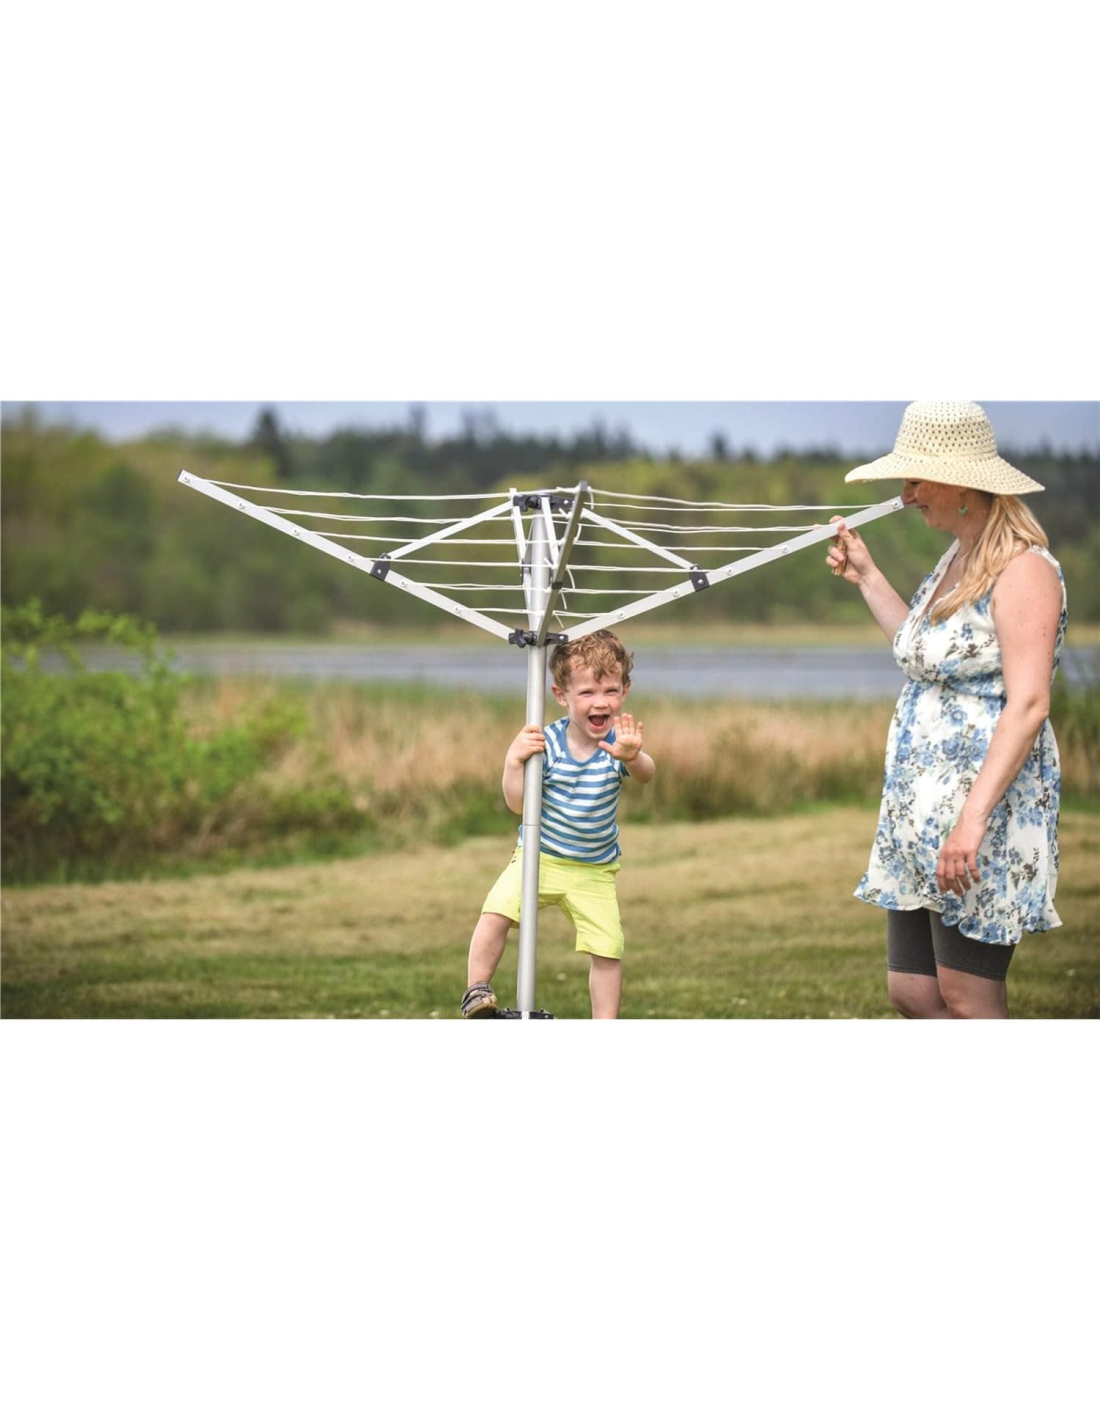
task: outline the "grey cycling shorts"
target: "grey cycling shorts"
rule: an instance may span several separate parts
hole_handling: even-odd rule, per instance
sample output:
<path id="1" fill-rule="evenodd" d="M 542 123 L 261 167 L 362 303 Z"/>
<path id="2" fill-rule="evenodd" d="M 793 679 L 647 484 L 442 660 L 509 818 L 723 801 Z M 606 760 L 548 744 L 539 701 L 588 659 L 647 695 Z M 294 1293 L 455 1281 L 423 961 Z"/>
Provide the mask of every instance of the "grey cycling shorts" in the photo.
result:
<path id="1" fill-rule="evenodd" d="M 937 913 L 922 908 L 908 911 L 887 910 L 887 965 L 890 972 L 935 976 L 940 966 L 993 980 L 1005 981 L 1015 945 L 990 944 L 966 937 L 954 926 L 945 926 Z"/>

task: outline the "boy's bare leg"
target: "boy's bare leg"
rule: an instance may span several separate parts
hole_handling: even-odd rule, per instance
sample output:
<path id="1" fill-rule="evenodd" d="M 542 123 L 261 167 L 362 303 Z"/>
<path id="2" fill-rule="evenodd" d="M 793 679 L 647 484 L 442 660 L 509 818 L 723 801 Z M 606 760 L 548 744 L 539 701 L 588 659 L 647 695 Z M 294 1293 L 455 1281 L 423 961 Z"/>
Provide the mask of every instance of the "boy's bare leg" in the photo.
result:
<path id="1" fill-rule="evenodd" d="M 489 983 L 499 964 L 506 945 L 507 935 L 514 921 L 497 913 L 483 913 L 479 919 L 471 939 L 468 961 L 468 987 L 478 983 Z"/>
<path id="2" fill-rule="evenodd" d="M 614 1019 L 618 1017 L 621 1000 L 622 984 L 622 960 L 602 957 L 591 954 L 589 982 L 593 1019 Z"/>

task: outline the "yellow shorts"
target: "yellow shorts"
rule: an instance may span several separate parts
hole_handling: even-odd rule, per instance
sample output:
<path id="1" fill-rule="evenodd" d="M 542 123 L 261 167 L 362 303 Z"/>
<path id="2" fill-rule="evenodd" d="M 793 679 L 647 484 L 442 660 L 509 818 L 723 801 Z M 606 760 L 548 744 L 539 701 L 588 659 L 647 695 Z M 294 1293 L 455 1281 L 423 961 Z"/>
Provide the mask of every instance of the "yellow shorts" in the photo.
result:
<path id="1" fill-rule="evenodd" d="M 541 853 L 540 859 L 538 907 L 556 904 L 577 931 L 576 951 L 613 959 L 622 959 L 624 942 L 614 880 L 622 864 L 619 860 L 606 864 L 592 864 Z M 491 890 L 482 907 L 482 912 L 499 914 L 518 923 L 520 919 L 523 850 L 517 847 L 509 864 Z"/>

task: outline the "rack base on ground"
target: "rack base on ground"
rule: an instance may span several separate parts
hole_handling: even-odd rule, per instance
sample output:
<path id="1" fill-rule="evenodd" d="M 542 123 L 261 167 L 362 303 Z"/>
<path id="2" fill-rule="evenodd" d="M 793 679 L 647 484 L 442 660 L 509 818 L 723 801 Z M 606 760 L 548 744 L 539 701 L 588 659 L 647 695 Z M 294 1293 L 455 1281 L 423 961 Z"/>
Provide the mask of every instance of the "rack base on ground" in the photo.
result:
<path id="1" fill-rule="evenodd" d="M 495 1012 L 480 1015 L 500 1019 L 537 1019 L 554 1020 L 554 1015 L 540 1010 L 533 1010 L 529 1012 L 523 1012 L 518 1009 L 506 1008 L 498 1008 Z"/>

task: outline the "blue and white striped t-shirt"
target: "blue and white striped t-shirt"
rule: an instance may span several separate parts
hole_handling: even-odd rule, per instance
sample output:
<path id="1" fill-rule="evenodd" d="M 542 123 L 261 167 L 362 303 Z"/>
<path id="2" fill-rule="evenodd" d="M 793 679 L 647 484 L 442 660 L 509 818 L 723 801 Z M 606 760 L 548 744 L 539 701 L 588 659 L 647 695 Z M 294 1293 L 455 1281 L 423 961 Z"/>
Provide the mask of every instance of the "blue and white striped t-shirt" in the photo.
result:
<path id="1" fill-rule="evenodd" d="M 595 863 L 612 862 L 620 856 L 616 818 L 618 801 L 623 777 L 629 773 L 625 764 L 598 747 L 586 761 L 577 761 L 569 752 L 566 737 L 568 716 L 545 727 L 546 750 L 544 754 L 541 825 L 541 852 L 555 856 Z M 614 730 L 609 726 L 605 740 L 614 744 Z M 521 824 L 519 842 L 523 844 L 523 828 Z"/>

